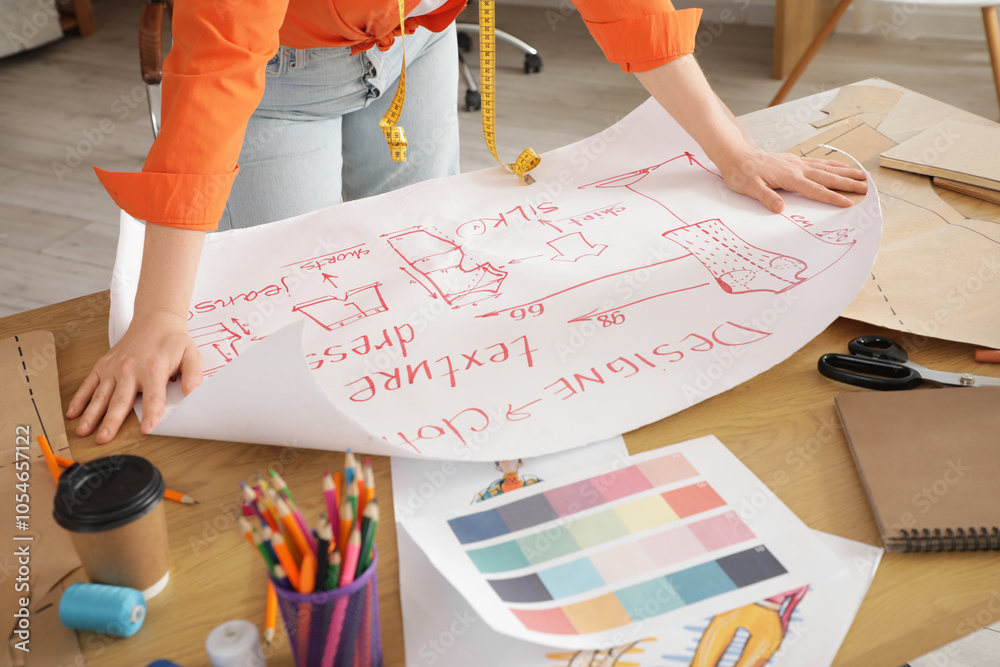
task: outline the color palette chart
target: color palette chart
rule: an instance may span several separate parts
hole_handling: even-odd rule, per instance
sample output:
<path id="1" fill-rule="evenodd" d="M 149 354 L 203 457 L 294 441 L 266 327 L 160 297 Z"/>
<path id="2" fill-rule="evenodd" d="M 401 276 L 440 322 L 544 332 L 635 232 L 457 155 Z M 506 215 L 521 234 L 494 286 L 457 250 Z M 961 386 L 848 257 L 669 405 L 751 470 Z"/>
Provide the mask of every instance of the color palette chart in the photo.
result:
<path id="1" fill-rule="evenodd" d="M 524 639 L 572 648 L 598 648 L 620 642 L 627 632 L 650 634 L 650 622 L 673 624 L 738 607 L 837 571 L 841 567 L 826 547 L 715 438 L 708 437 L 642 454 L 611 466 L 537 484 L 447 516 L 403 521 L 408 532 L 446 576 L 494 629 Z"/>

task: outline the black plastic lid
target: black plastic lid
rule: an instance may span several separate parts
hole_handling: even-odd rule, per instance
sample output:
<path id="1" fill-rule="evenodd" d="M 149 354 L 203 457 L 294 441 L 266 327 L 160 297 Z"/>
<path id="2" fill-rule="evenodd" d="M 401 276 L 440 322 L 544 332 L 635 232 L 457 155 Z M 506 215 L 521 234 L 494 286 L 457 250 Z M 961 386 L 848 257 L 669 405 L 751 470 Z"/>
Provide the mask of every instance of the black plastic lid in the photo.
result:
<path id="1" fill-rule="evenodd" d="M 152 510 L 161 500 L 165 491 L 165 483 L 159 470 L 144 458 L 128 455 L 116 455 L 94 460 L 85 464 L 76 464 L 65 470 L 60 477 L 54 502 L 53 516 L 59 525 L 71 531 L 88 533 L 111 530 L 137 519 Z"/>

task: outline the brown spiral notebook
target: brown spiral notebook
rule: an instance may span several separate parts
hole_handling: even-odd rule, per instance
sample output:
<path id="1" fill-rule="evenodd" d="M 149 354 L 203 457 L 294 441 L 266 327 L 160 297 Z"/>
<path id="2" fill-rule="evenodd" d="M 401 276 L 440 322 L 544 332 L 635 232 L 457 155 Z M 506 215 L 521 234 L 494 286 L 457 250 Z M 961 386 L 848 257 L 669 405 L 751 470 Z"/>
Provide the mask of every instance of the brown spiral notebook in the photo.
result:
<path id="1" fill-rule="evenodd" d="M 860 391 L 841 394 L 834 397 L 839 417 L 886 549 L 905 552 L 1000 550 L 1000 387 L 925 389 L 892 392 Z"/>

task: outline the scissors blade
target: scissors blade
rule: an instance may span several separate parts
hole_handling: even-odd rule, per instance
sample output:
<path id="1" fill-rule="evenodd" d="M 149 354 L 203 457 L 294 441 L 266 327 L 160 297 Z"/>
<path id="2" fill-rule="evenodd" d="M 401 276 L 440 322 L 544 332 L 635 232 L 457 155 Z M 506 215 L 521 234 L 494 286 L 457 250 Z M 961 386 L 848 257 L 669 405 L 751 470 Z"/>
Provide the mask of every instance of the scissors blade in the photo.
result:
<path id="1" fill-rule="evenodd" d="M 940 384 L 956 386 L 1000 386 L 1000 378 L 973 375 L 968 373 L 958 373 L 932 370 L 910 361 L 901 364 L 909 367 L 918 372 L 923 380 L 935 382 Z"/>

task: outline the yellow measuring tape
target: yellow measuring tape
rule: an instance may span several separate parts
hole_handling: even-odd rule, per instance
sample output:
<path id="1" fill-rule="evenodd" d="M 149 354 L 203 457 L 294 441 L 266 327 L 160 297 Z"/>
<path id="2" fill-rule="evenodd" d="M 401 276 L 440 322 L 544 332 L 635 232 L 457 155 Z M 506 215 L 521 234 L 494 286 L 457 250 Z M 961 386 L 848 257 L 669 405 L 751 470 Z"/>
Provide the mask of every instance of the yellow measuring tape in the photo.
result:
<path id="1" fill-rule="evenodd" d="M 405 17 L 404 0 L 398 0 L 398 8 L 401 33 L 400 37 L 403 54 L 402 68 L 395 96 L 386 112 L 380 120 L 379 124 L 385 136 L 390 151 L 391 159 L 398 162 L 405 162 L 407 142 L 404 129 L 397 125 L 401 114 L 405 98 L 406 76 L 405 33 Z"/>
<path id="2" fill-rule="evenodd" d="M 525 148 L 514 163 L 504 163 L 499 156 L 496 146 L 495 121 L 495 17 L 494 0 L 481 0 L 479 12 L 480 34 L 480 66 L 483 132 L 488 149 L 495 159 L 509 172 L 514 174 L 527 185 L 534 183 L 533 177 L 528 173 L 540 163 L 540 157 L 533 148 Z M 404 0 L 398 0 L 398 5 L 403 55 L 403 64 L 396 93 L 392 102 L 379 123 L 388 144 L 392 160 L 399 162 L 406 161 L 406 151 L 407 143 L 404 129 L 398 125 L 404 102 L 406 82 L 405 31 L 405 17 Z"/>
<path id="3" fill-rule="evenodd" d="M 516 175 L 527 185 L 534 183 L 533 177 L 528 173 L 540 163 L 540 156 L 531 148 L 524 149 L 513 164 L 504 163 L 499 156 L 496 147 L 495 124 L 495 22 L 494 0 L 481 0 L 479 4 L 480 44 L 480 65 L 483 133 L 488 148 L 493 156 L 507 171 Z"/>

